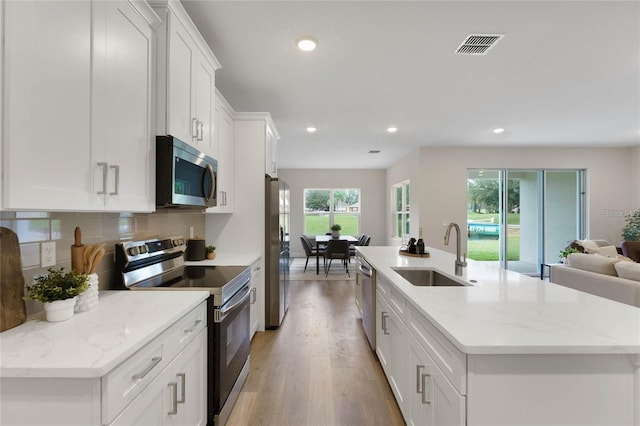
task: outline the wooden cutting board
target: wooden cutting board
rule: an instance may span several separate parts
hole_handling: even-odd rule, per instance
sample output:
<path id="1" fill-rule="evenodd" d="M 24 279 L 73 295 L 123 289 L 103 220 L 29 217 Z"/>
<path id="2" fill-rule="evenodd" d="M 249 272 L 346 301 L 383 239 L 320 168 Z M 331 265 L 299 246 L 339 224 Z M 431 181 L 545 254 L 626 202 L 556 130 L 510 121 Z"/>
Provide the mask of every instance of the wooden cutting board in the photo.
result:
<path id="1" fill-rule="evenodd" d="M 24 298 L 24 279 L 21 264 L 20 249 L 17 235 L 12 230 L 2 227 L 0 229 L 0 332 L 10 329 L 23 323 L 26 319 L 26 308 Z"/>

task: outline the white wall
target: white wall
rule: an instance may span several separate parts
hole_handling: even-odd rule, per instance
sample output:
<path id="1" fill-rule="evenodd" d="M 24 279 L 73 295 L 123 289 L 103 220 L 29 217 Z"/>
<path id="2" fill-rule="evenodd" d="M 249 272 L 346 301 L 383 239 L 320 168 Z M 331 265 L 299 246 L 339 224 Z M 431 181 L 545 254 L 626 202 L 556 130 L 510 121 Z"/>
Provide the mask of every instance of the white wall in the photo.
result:
<path id="1" fill-rule="evenodd" d="M 359 188 L 361 192 L 361 220 L 360 231 L 371 236 L 371 245 L 385 245 L 386 195 L 385 170 L 357 169 L 352 170 L 338 169 L 278 169 L 278 177 L 288 183 L 290 188 L 291 222 L 291 257 L 306 257 L 299 240 L 304 231 L 304 189 L 317 188 Z"/>
<path id="2" fill-rule="evenodd" d="M 587 169 L 588 227 L 590 237 L 618 242 L 624 222 L 623 217 L 617 214 L 636 207 L 639 199 L 640 176 L 637 170 L 640 165 L 638 148 L 434 148 L 424 147 L 412 156 L 419 157 L 420 166 L 419 189 L 412 191 L 414 204 L 420 199 L 419 223 L 423 228 L 424 238 L 427 245 L 453 252 L 455 247 L 443 245 L 444 223 L 450 221 L 462 224 L 466 223 L 466 196 L 467 168 L 511 168 Z M 398 175 L 397 167 L 405 168 L 408 161 L 405 157 L 388 170 Z M 463 247 L 466 252 L 466 235 L 463 234 Z M 412 188 L 415 181 L 412 176 Z M 412 226 L 417 224 L 412 219 Z"/>
<path id="3" fill-rule="evenodd" d="M 631 168 L 632 171 L 631 176 L 631 181 L 636 183 L 632 186 L 632 204 L 635 209 L 640 209 L 640 185 L 638 184 L 640 181 L 640 146 L 636 146 L 630 150 Z"/>

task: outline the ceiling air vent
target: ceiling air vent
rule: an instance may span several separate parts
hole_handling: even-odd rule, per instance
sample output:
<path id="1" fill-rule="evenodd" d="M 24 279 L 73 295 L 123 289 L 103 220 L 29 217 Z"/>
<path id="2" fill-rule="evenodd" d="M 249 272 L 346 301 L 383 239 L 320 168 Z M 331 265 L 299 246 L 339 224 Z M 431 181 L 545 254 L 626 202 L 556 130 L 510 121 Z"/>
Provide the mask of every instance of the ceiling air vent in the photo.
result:
<path id="1" fill-rule="evenodd" d="M 484 55 L 505 35 L 495 34 L 470 34 L 456 50 L 456 54 L 467 55 Z"/>
<path id="2" fill-rule="evenodd" d="M 377 154 L 381 152 L 380 150 L 369 150 L 369 152 L 367 153 L 372 154 Z"/>

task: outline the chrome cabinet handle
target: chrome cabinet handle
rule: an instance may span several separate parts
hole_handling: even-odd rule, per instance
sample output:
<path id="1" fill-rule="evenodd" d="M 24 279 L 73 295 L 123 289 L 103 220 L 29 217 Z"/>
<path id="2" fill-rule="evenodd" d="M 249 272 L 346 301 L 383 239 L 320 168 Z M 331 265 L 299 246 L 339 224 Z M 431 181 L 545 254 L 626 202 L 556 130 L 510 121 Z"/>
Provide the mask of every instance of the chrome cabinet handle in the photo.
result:
<path id="1" fill-rule="evenodd" d="M 191 328 L 184 330 L 184 333 L 187 334 L 192 333 L 198 326 L 202 321 L 203 320 L 196 320 L 194 324 Z"/>
<path id="2" fill-rule="evenodd" d="M 173 406 L 172 410 L 166 414 L 173 415 L 177 414 L 177 403 L 178 405 L 177 396 L 177 384 L 176 382 L 172 382 L 167 385 L 171 388 L 172 388 L 172 400 Z"/>
<path id="3" fill-rule="evenodd" d="M 108 164 L 105 162 L 99 162 L 97 163 L 98 167 L 103 167 L 103 176 L 102 191 L 97 192 L 98 195 L 102 195 L 106 194 L 107 183 L 108 175 Z"/>
<path id="4" fill-rule="evenodd" d="M 115 171 L 115 190 L 114 192 L 110 192 L 109 195 L 118 195 L 119 187 L 119 165 L 113 165 L 109 166 L 109 169 L 114 169 Z"/>
<path id="5" fill-rule="evenodd" d="M 179 373 L 175 376 L 182 380 L 181 381 L 181 392 L 180 399 L 177 400 L 177 403 L 185 403 L 185 396 L 186 378 L 186 374 L 184 373 Z"/>
<path id="6" fill-rule="evenodd" d="M 426 390 L 427 392 L 426 379 L 428 376 L 430 379 L 430 374 L 424 374 L 421 376 L 422 388 L 422 403 L 425 404 L 429 404 L 432 402 L 431 401 L 427 399 Z"/>
<path id="7" fill-rule="evenodd" d="M 197 139 L 198 133 L 198 124 L 199 120 L 197 117 L 193 117 L 195 118 L 192 118 L 192 137 Z"/>
<path id="8" fill-rule="evenodd" d="M 416 368 L 416 392 L 419 393 L 423 393 L 424 386 L 421 386 L 422 382 L 421 377 L 421 371 L 424 367 L 424 365 L 417 365 Z"/>
<path id="9" fill-rule="evenodd" d="M 162 357 L 153 357 L 150 364 L 140 373 L 134 374 L 132 377 L 133 380 L 138 380 L 143 378 L 158 364 L 162 361 Z"/>
<path id="10" fill-rule="evenodd" d="M 255 288 L 251 288 L 252 300 L 250 303 L 253 304 L 257 301 L 256 288 L 254 287 Z"/>
<path id="11" fill-rule="evenodd" d="M 203 139 L 204 128 L 204 124 L 202 121 L 198 121 L 198 136 L 197 140 L 200 141 L 204 140 Z"/>
<path id="12" fill-rule="evenodd" d="M 382 312 L 381 318 L 382 322 L 382 327 L 384 334 L 389 335 L 390 333 L 388 332 L 387 325 L 386 321 L 389 315 L 385 312 Z"/>

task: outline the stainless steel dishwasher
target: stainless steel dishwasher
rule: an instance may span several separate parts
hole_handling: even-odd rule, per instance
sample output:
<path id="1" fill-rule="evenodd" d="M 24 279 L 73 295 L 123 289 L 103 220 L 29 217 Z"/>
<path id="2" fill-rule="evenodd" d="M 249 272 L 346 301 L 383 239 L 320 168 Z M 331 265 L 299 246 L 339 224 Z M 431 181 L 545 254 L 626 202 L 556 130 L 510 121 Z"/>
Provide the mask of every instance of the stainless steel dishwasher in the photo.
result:
<path id="1" fill-rule="evenodd" d="M 369 341 L 371 348 L 375 351 L 376 338 L 375 334 L 376 328 L 375 320 L 376 298 L 376 270 L 362 257 L 360 253 L 356 253 L 357 269 L 356 279 L 361 291 L 361 296 L 362 324 L 366 335 Z"/>

